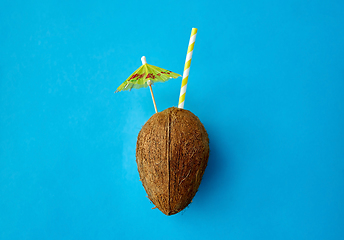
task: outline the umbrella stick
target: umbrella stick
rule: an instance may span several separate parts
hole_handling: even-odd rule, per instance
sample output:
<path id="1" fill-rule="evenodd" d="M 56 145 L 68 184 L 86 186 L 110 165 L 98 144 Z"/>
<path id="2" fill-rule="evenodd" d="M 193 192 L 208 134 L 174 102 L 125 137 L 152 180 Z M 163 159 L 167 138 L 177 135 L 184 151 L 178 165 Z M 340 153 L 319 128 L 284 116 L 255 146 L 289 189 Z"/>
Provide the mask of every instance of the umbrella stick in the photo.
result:
<path id="1" fill-rule="evenodd" d="M 153 92 L 151 85 L 149 85 L 150 90 L 152 97 L 153 102 L 156 114 L 158 111 L 156 105 L 156 104 Z"/>

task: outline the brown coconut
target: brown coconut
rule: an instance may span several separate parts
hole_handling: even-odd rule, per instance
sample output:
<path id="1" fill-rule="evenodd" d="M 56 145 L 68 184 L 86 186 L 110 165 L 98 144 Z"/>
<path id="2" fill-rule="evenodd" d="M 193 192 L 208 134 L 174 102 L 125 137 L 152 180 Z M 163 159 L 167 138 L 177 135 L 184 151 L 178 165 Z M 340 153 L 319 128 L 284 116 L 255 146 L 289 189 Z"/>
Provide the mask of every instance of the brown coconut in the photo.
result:
<path id="1" fill-rule="evenodd" d="M 188 110 L 172 107 L 153 115 L 145 124 L 142 128 L 138 136 L 136 151 L 136 160 L 141 181 L 152 203 L 166 215 L 172 215 L 178 213 L 190 204 L 197 191 L 207 164 L 209 153 L 209 141 L 207 133 L 203 125 L 198 118 Z"/>

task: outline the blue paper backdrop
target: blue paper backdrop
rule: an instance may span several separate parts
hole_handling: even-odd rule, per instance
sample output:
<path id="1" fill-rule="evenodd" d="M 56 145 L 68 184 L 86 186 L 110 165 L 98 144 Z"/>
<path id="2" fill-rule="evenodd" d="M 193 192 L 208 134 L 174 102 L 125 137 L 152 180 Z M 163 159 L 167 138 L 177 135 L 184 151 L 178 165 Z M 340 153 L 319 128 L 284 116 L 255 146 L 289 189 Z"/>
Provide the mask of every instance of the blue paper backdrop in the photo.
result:
<path id="1" fill-rule="evenodd" d="M 299 239 L 344 239 L 344 1 L 165 1 L 1 1 L 0 16 L 0 240 L 28 239 Z M 115 89 L 141 64 L 140 57 L 146 55 L 148 63 L 182 74 L 191 27 L 199 28 L 191 68 L 185 106 L 200 118 L 209 133 L 211 153 L 201 186 L 191 205 L 183 212 L 168 218 L 158 210 L 153 210 L 139 179 L 135 159 L 136 138 L 142 126 L 154 112 L 149 89 L 143 89 L 114 94 Z M 154 85 L 158 110 L 177 105 L 181 82 L 181 78 Z"/>

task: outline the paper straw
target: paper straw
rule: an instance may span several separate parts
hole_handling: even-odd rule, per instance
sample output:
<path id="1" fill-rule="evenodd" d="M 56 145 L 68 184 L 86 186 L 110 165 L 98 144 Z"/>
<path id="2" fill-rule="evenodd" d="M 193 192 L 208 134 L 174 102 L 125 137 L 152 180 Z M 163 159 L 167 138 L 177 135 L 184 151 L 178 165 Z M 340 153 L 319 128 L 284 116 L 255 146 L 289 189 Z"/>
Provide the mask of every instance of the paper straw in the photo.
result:
<path id="1" fill-rule="evenodd" d="M 178 108 L 184 108 L 185 97 L 188 79 L 190 68 L 193 51 L 197 33 L 197 28 L 192 28 L 187 54 L 184 69 L 182 82 L 179 100 Z"/>

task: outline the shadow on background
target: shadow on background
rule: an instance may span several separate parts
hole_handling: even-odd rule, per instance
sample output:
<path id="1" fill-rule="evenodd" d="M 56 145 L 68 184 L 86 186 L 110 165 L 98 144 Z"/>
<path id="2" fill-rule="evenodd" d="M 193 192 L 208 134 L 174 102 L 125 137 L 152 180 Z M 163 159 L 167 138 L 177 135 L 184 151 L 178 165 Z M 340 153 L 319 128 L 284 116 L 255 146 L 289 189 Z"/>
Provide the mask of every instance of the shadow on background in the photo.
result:
<path id="1" fill-rule="evenodd" d="M 231 165 L 231 152 L 227 145 L 222 141 L 220 140 L 224 138 L 220 136 L 216 127 L 212 128 L 210 126 L 206 126 L 209 138 L 210 153 L 207 166 L 197 193 L 193 201 L 202 208 L 202 210 L 209 208 L 213 208 L 213 206 L 209 206 L 209 203 L 221 199 L 221 201 L 227 201 L 228 191 L 229 187 L 232 182 Z M 223 193 L 223 189 L 226 189 L 226 194 Z"/>

